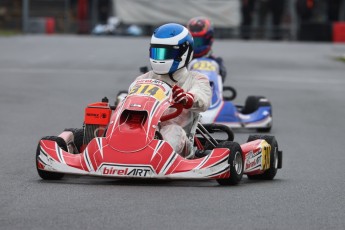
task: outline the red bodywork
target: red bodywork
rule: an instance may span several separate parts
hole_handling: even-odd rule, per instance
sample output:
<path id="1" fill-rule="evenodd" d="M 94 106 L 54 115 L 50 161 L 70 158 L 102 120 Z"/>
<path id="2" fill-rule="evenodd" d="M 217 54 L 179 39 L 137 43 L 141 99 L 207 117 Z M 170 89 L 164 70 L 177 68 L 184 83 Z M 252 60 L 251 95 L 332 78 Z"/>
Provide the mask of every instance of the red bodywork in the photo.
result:
<path id="1" fill-rule="evenodd" d="M 112 114 L 109 104 L 104 102 L 89 105 L 85 112 L 85 125 L 99 125 L 105 133 L 97 133 L 97 137 L 93 138 L 84 148 L 80 154 L 72 154 L 61 149 L 55 141 L 45 140 L 40 140 L 40 153 L 37 158 L 39 170 L 52 171 L 66 173 L 101 176 L 124 177 L 176 178 L 215 179 L 228 178 L 230 174 L 228 158 L 231 153 L 228 148 L 216 148 L 208 155 L 202 158 L 192 159 L 186 159 L 175 153 L 169 143 L 163 140 L 155 139 L 156 130 L 162 117 L 170 118 L 169 115 L 164 114 L 172 104 L 171 99 L 171 89 L 165 83 L 154 80 L 141 80 L 132 84 L 127 97 L 116 109 Z M 249 155 L 262 150 L 263 139 L 241 145 L 243 152 L 243 160 Z M 260 167 L 249 173 L 262 173 Z M 200 142 L 196 141 L 196 146 L 202 147 Z"/>

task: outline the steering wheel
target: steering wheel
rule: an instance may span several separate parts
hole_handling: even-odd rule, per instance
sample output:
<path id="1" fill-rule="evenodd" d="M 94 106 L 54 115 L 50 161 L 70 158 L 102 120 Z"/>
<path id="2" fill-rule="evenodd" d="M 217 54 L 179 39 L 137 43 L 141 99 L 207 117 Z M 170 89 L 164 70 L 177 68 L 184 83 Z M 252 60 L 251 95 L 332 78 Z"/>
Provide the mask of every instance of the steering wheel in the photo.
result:
<path id="1" fill-rule="evenodd" d="M 165 115 L 162 116 L 161 119 L 162 122 L 172 119 L 178 116 L 182 113 L 184 107 L 183 106 L 181 103 L 176 103 L 169 107 L 171 108 L 175 108 L 176 110 L 172 113 Z"/>

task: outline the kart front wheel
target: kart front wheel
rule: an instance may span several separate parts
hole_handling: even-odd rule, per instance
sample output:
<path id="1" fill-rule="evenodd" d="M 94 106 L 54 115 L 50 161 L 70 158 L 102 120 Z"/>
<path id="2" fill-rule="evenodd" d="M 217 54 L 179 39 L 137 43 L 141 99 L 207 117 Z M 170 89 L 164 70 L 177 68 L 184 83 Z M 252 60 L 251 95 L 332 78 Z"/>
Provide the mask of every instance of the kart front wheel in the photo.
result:
<path id="1" fill-rule="evenodd" d="M 243 175 L 243 168 L 244 166 L 243 161 L 242 150 L 239 144 L 235 142 L 229 141 L 225 141 L 220 143 L 217 145 L 217 148 L 228 148 L 230 151 L 230 153 L 228 161 L 230 165 L 230 174 L 229 178 L 221 179 L 217 179 L 217 182 L 221 185 L 234 185 L 238 184 L 241 180 Z"/>
<path id="2" fill-rule="evenodd" d="M 47 180 L 58 180 L 63 178 L 64 174 L 55 172 L 45 171 L 38 168 L 38 162 L 41 149 L 40 147 L 40 143 L 39 142 L 36 152 L 36 168 L 39 175 L 42 179 Z M 57 142 L 58 146 L 64 150 L 65 151 L 67 151 L 67 146 L 65 142 L 62 138 L 55 136 L 47 136 L 40 139 L 43 140 L 51 140 Z"/>
<path id="3" fill-rule="evenodd" d="M 248 179 L 258 179 L 269 180 L 273 180 L 278 170 L 279 165 L 279 161 L 281 161 L 281 159 L 279 159 L 279 154 L 278 145 L 277 141 L 274 136 L 264 135 L 250 135 L 247 141 L 248 142 L 253 141 L 259 139 L 264 139 L 267 143 L 271 145 L 270 160 L 270 168 L 263 173 L 264 174 L 256 175 L 247 175 Z"/>
<path id="4" fill-rule="evenodd" d="M 82 145 L 83 147 L 84 133 L 84 129 L 82 128 L 68 128 L 63 131 L 69 131 L 73 133 L 74 139 L 74 144 L 77 150 L 78 150 L 77 153 L 80 153 L 81 151 Z"/>
<path id="5" fill-rule="evenodd" d="M 223 100 L 230 101 L 234 100 L 235 99 L 237 95 L 237 91 L 235 90 L 236 89 L 230 86 L 223 86 Z M 225 92 L 229 92 L 231 93 L 230 96 L 225 96 Z"/>

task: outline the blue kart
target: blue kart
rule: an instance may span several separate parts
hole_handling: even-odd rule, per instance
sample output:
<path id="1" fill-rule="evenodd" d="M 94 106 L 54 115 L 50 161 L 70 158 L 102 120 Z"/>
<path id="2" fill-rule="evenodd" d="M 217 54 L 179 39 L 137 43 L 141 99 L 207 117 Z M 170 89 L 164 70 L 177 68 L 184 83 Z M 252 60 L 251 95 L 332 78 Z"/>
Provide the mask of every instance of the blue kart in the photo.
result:
<path id="1" fill-rule="evenodd" d="M 268 132 L 271 130 L 273 121 L 272 116 L 272 107 L 270 101 L 263 96 L 248 96 L 244 106 L 233 104 L 232 100 L 236 97 L 236 90 L 229 86 L 223 86 L 221 77 L 219 74 L 219 67 L 217 62 L 209 58 L 200 58 L 192 60 L 188 69 L 200 72 L 208 77 L 212 88 L 212 100 L 211 105 L 207 111 L 201 114 L 202 116 L 201 123 L 213 123 L 226 125 L 232 128 L 238 128 L 255 129 L 260 132 Z M 231 92 L 231 96 L 223 96 L 228 93 Z"/>

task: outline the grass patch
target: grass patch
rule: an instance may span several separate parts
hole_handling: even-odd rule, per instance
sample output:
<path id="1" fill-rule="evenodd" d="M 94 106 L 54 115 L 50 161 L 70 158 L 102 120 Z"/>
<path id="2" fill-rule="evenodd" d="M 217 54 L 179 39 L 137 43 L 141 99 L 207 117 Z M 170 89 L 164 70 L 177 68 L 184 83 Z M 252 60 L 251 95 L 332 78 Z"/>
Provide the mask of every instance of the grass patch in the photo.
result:
<path id="1" fill-rule="evenodd" d="M 5 36 L 5 37 L 18 35 L 22 32 L 19 31 L 13 30 L 1 30 L 0 28 L 0 36 Z"/>
<path id="2" fill-rule="evenodd" d="M 337 57 L 336 56 L 335 60 L 343 62 L 345 62 L 345 55 Z"/>

